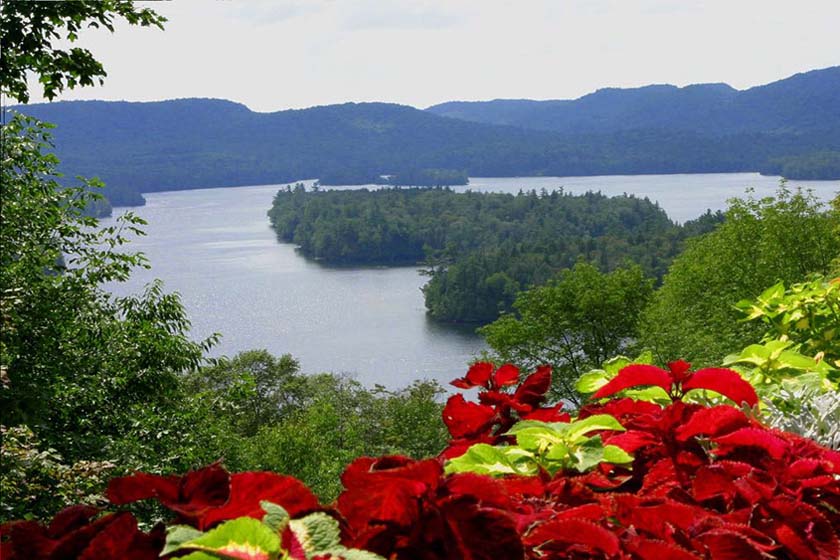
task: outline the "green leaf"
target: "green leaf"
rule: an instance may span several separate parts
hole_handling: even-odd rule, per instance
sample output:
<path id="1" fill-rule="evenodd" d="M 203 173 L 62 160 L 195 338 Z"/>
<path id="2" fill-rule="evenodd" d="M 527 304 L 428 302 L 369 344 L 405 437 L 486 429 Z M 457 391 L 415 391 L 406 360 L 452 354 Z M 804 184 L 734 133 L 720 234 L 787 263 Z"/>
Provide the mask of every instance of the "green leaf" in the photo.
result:
<path id="1" fill-rule="evenodd" d="M 633 462 L 633 456 L 629 454 L 621 448 L 614 445 L 607 445 L 604 447 L 603 460 L 605 462 L 620 465 L 631 463 Z"/>
<path id="2" fill-rule="evenodd" d="M 578 380 L 575 385 L 575 389 L 579 392 L 584 394 L 595 393 L 602 387 L 608 383 L 611 377 L 605 370 L 600 369 L 596 369 L 583 374 Z"/>
<path id="3" fill-rule="evenodd" d="M 512 427 L 506 434 L 515 436 L 519 446 L 526 450 L 536 453 L 543 453 L 547 450 L 549 446 L 564 442 L 568 438 L 565 434 L 569 425 L 568 423 L 550 423 L 535 421 L 520 421 Z"/>
<path id="4" fill-rule="evenodd" d="M 670 395 L 661 387 L 657 386 L 652 386 L 642 389 L 629 389 L 622 391 L 622 395 L 636 400 L 663 404 L 666 406 L 672 402 Z"/>
<path id="5" fill-rule="evenodd" d="M 282 533 L 290 522 L 290 517 L 287 511 L 281 506 L 268 501 L 261 501 L 260 505 L 266 513 L 262 519 L 262 523 L 269 527 L 277 533 Z"/>
<path id="6" fill-rule="evenodd" d="M 446 474 L 461 472 L 471 472 L 496 476 L 507 474 L 529 474 L 536 471 L 535 465 L 528 465 L 529 458 L 533 462 L 533 456 L 525 450 L 509 447 L 496 447 L 486 444 L 474 444 L 463 455 L 447 462 L 445 469 Z"/>
<path id="7" fill-rule="evenodd" d="M 558 443 L 551 446 L 546 454 L 544 455 L 545 459 L 553 461 L 567 461 L 570 455 L 569 447 L 562 443 Z"/>
<path id="8" fill-rule="evenodd" d="M 590 432 L 604 430 L 625 431 L 625 429 L 613 416 L 606 414 L 594 415 L 582 420 L 578 420 L 570 424 L 567 432 L 569 440 L 573 442 Z"/>
<path id="9" fill-rule="evenodd" d="M 758 300 L 766 305 L 776 302 L 784 297 L 785 291 L 784 282 L 779 282 L 767 289 L 759 295 Z"/>
<path id="10" fill-rule="evenodd" d="M 280 537 L 268 527 L 255 519 L 247 517 L 243 517 L 226 522 L 211 530 L 188 540 L 180 540 L 188 536 L 185 531 L 175 531 L 167 537 L 167 543 L 166 550 L 170 553 L 182 550 L 191 550 L 211 553 L 211 558 L 216 558 L 240 560 L 275 560 L 280 552 Z M 177 538 L 178 542 L 170 542 L 170 538 Z"/>
<path id="11" fill-rule="evenodd" d="M 603 365 L 603 368 L 609 379 L 611 379 L 616 376 L 621 369 L 633 363 L 642 363 L 636 360 L 633 360 L 625 356 L 617 356 L 607 360 Z"/>
<path id="12" fill-rule="evenodd" d="M 338 521 L 324 512 L 315 512 L 301 519 L 294 519 L 289 522 L 289 526 L 306 552 L 308 557 L 322 551 L 340 546 L 340 531 Z"/>
<path id="13" fill-rule="evenodd" d="M 330 558 L 338 558 L 342 560 L 385 560 L 385 558 L 374 553 L 367 551 L 356 549 L 349 549 L 341 547 L 337 547 L 337 548 L 321 551 L 321 554 Z"/>
<path id="14" fill-rule="evenodd" d="M 604 447 L 600 435 L 584 440 L 576 449 L 572 451 L 571 456 L 573 460 L 572 467 L 580 472 L 584 472 L 596 466 L 604 460 Z"/>
<path id="15" fill-rule="evenodd" d="M 177 525 L 168 527 L 165 545 L 161 553 L 163 557 L 181 548 L 184 544 L 197 539 L 204 535 L 204 533 L 192 527 L 185 525 Z"/>

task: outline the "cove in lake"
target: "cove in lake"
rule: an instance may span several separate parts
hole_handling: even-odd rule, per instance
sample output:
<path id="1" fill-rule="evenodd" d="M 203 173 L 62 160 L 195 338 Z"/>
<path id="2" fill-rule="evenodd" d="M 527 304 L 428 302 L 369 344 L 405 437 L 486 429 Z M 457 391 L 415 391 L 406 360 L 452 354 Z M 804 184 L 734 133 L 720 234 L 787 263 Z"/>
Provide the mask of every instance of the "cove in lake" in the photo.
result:
<path id="1" fill-rule="evenodd" d="M 233 355 L 245 349 L 264 348 L 276 354 L 289 353 L 299 360 L 305 373 L 328 371 L 354 374 L 363 384 L 398 388 L 423 377 L 445 383 L 462 375 L 468 362 L 485 348 L 481 339 L 469 328 L 437 324 L 427 319 L 421 289 L 426 280 L 415 267 L 383 268 L 331 268 L 302 258 L 291 245 L 278 242 L 265 217 L 276 191 L 285 185 L 262 186 L 146 193 L 147 205 L 134 211 L 148 221 L 147 236 L 134 239 L 129 248 L 146 253 L 151 262 L 151 270 L 137 270 L 129 282 L 110 287 L 117 294 L 135 293 L 155 277 L 163 279 L 167 291 L 179 291 L 192 323 L 192 336 L 198 340 L 218 331 L 224 336 L 210 355 Z M 774 193 L 780 179 L 752 174 L 683 175 L 578 177 L 474 178 L 463 190 L 507 192 L 563 188 L 568 192 L 579 193 L 595 189 L 609 195 L 630 193 L 657 201 L 672 219 L 682 222 L 702 214 L 706 209 L 724 209 L 728 198 L 743 195 L 745 187 L 754 187 L 758 196 Z M 840 181 L 790 182 L 791 186 L 811 187 L 820 199 L 829 200 L 840 188 Z"/>

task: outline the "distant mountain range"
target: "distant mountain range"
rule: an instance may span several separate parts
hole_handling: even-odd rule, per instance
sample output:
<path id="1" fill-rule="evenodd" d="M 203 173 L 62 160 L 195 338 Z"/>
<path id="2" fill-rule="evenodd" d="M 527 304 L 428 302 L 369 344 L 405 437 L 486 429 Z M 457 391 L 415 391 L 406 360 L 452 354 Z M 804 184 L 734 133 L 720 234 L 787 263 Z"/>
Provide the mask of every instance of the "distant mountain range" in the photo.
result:
<path id="1" fill-rule="evenodd" d="M 816 132 L 840 129 L 840 66 L 798 74 L 783 80 L 741 91 L 726 84 L 697 84 L 680 88 L 670 85 L 653 85 L 630 89 L 605 88 L 575 100 L 499 100 L 480 102 L 449 102 L 429 107 L 427 111 L 442 116 L 498 125 L 510 125 L 565 134 L 607 134 L 633 130 L 652 129 L 674 132 L 691 132 L 713 137 L 754 133 L 778 134 Z"/>
<path id="2" fill-rule="evenodd" d="M 57 124 L 54 134 L 57 154 L 67 175 L 98 176 L 108 184 L 106 193 L 116 205 L 142 203 L 141 192 L 287 182 L 305 178 L 330 177 L 332 181 L 363 182 L 377 174 L 419 176 L 423 170 L 452 170 L 477 176 L 572 175 L 754 171 L 778 168 L 781 161 L 814 162 L 830 161 L 840 149 L 840 66 L 798 75 L 740 92 L 720 83 L 681 87 L 657 85 L 634 89 L 605 89 L 572 101 L 501 100 L 484 102 L 449 102 L 424 110 L 386 103 L 352 103 L 259 114 L 238 103 L 213 99 L 184 99 L 146 103 L 89 101 L 63 102 L 12 107 L 37 118 Z"/>

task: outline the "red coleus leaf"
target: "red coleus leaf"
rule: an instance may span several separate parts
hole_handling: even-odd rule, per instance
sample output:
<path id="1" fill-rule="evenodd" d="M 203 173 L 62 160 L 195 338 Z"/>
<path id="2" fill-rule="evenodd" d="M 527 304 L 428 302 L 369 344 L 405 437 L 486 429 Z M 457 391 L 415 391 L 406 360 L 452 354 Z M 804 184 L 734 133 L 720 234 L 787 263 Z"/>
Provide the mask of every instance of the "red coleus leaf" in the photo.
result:
<path id="1" fill-rule="evenodd" d="M 457 498 L 466 497 L 474 498 L 479 505 L 509 510 L 514 507 L 505 485 L 501 480 L 472 473 L 459 473 L 448 476 L 445 480 L 443 487 L 446 493 Z"/>
<path id="2" fill-rule="evenodd" d="M 41 524 L 35 521 L 14 521 L 0 525 L 0 536 L 2 536 L 2 546 L 1 550 L 3 560 L 15 560 L 48 559 L 58 543 L 46 535 L 44 528 Z"/>
<path id="3" fill-rule="evenodd" d="M 750 421 L 742 411 L 727 405 L 720 405 L 708 408 L 702 408 L 693 413 L 687 422 L 677 427 L 675 433 L 679 441 L 685 441 L 692 437 L 699 435 L 716 436 L 749 426 Z"/>
<path id="4" fill-rule="evenodd" d="M 626 542 L 626 548 L 630 551 L 640 560 L 701 560 L 703 557 L 693 553 L 673 543 L 658 540 L 635 537 Z"/>
<path id="5" fill-rule="evenodd" d="M 100 517 L 89 524 L 64 535 L 58 542 L 50 558 L 73 559 L 78 558 L 87 551 L 98 535 L 105 533 L 113 523 L 118 523 L 116 530 L 110 537 L 106 536 L 100 541 L 100 545 L 113 547 L 118 545 L 112 537 L 116 537 L 116 540 L 126 539 L 129 544 L 138 532 L 136 528 L 136 522 L 131 514 L 126 512 L 121 512 Z M 123 555 L 112 557 L 105 554 L 97 556 L 95 551 L 91 551 L 85 559 L 100 558 L 104 560 L 111 558 L 122 559 Z M 135 527 L 132 531 L 129 526 Z"/>
<path id="6" fill-rule="evenodd" d="M 533 408 L 537 407 L 545 400 L 545 396 L 551 385 L 551 366 L 539 366 L 536 371 L 527 377 L 517 389 L 514 394 L 514 399 L 521 404 L 528 405 Z"/>
<path id="7" fill-rule="evenodd" d="M 767 531 L 774 535 L 777 541 L 781 543 L 791 552 L 790 557 L 795 558 L 813 558 L 819 560 L 834 560 L 840 557 L 840 537 L 833 526 L 817 508 L 804 502 L 785 497 L 777 497 L 767 505 L 769 515 L 762 522 L 768 525 Z"/>
<path id="8" fill-rule="evenodd" d="M 3 525 L 2 532 L 4 539 L 1 558 L 8 560 L 153 560 L 159 558 L 165 538 L 162 528 L 148 535 L 138 531 L 136 519 L 129 512 L 124 512 L 106 515 L 94 520 L 96 509 L 83 506 L 74 506 L 59 513 L 48 528 L 34 521 L 19 522 Z"/>
<path id="9" fill-rule="evenodd" d="M 676 530 L 687 531 L 713 513 L 706 510 L 702 507 L 665 498 L 645 498 L 634 495 L 614 495 L 614 502 L 616 506 L 615 516 L 623 525 L 635 527 L 637 531 L 655 539 L 669 540 Z"/>
<path id="10" fill-rule="evenodd" d="M 518 559 L 524 558 L 524 546 L 513 517 L 505 511 L 500 509 L 481 507 L 463 500 L 453 500 L 442 504 L 440 514 L 446 525 L 446 536 L 442 539 L 446 544 L 446 548 L 438 558 L 473 560 Z M 435 558 L 428 553 L 440 546 L 429 546 L 427 551 L 412 550 L 413 555 L 421 552 L 420 557 Z M 422 538 L 427 539 L 435 532 L 426 530 Z"/>
<path id="11" fill-rule="evenodd" d="M 284 556 L 284 560 L 307 560 L 306 550 L 295 532 L 291 528 L 287 526 L 284 530 L 281 536 L 281 543 L 282 549 L 286 551 L 288 555 L 288 558 Z M 318 558 L 316 555 L 314 558 Z"/>
<path id="12" fill-rule="evenodd" d="M 586 520 L 594 522 L 602 521 L 608 516 L 602 504 L 598 503 L 591 503 L 569 508 L 553 514 L 551 521 L 573 519 Z"/>
<path id="13" fill-rule="evenodd" d="M 451 384 L 458 388 L 467 389 L 475 387 L 488 387 L 494 367 L 492 363 L 486 362 L 477 362 L 470 367 L 465 377 L 454 380 Z"/>
<path id="14" fill-rule="evenodd" d="M 665 370 L 651 365 L 633 364 L 621 369 L 615 377 L 592 396 L 593 400 L 611 396 L 625 389 L 638 386 L 657 386 L 662 388 L 670 394 L 673 380 L 671 373 Z"/>
<path id="15" fill-rule="evenodd" d="M 772 433 L 768 430 L 759 428 L 742 428 L 726 435 L 713 438 L 713 441 L 717 444 L 717 448 L 715 452 L 718 456 L 726 456 L 745 447 L 754 447 L 759 448 L 767 452 L 770 457 L 776 460 L 781 459 L 789 449 L 788 444 L 783 440 Z"/>
<path id="16" fill-rule="evenodd" d="M 496 411 L 502 414 L 509 414 L 509 409 L 513 409 L 522 414 L 531 411 L 532 407 L 530 405 L 522 404 L 517 401 L 510 395 L 501 391 L 491 390 L 480 392 L 478 396 L 480 404 L 497 407 Z"/>
<path id="17" fill-rule="evenodd" d="M 682 383 L 682 388 L 684 392 L 694 389 L 704 389 L 714 391 L 730 399 L 739 405 L 744 403 L 753 408 L 758 402 L 758 397 L 754 388 L 734 370 L 722 368 L 706 368 L 694 372 L 687 380 Z"/>
<path id="18" fill-rule="evenodd" d="M 47 529 L 47 535 L 51 538 L 58 538 L 70 532 L 88 524 L 92 518 L 96 516 L 100 511 L 98 508 L 92 506 L 76 505 L 64 509 L 54 516 Z"/>
<path id="19" fill-rule="evenodd" d="M 342 476 L 345 489 L 338 498 L 337 507 L 339 511 L 357 532 L 364 530 L 367 525 L 373 523 L 393 523 L 406 528 L 418 519 L 420 508 L 420 498 L 438 487 L 441 481 L 443 470 L 441 464 L 436 460 L 416 461 L 405 457 L 391 456 L 378 459 L 364 457 L 356 460 L 348 466 Z"/>
<path id="20" fill-rule="evenodd" d="M 151 546 L 132 551 L 138 532 L 136 519 L 130 514 L 124 512 L 115 516 L 114 520 L 93 538 L 82 553 L 78 556 L 78 560 L 123 560 L 130 557 L 139 560 L 158 560 L 163 543 L 160 541 L 160 547 Z"/>
<path id="21" fill-rule="evenodd" d="M 597 551 L 610 556 L 618 554 L 620 547 L 620 542 L 617 536 L 611 531 L 591 521 L 576 519 L 562 519 L 541 523 L 531 530 L 525 537 L 526 544 L 539 550 L 554 551 L 563 551 L 570 548 L 576 551 L 591 554 Z"/>
<path id="22" fill-rule="evenodd" d="M 513 385 L 519 382 L 519 372 L 518 368 L 510 364 L 505 364 L 496 370 L 492 377 L 493 385 L 497 388 Z"/>
<path id="23" fill-rule="evenodd" d="M 119 477 L 111 480 L 106 494 L 111 503 L 121 505 L 144 499 L 155 498 L 163 505 L 186 519 L 194 519 L 212 508 L 223 505 L 229 497 L 230 485 L 230 476 L 218 463 L 189 473 L 183 476 L 162 476 L 140 473 L 124 477 Z"/>
<path id="24" fill-rule="evenodd" d="M 510 476 L 497 480 L 502 484 L 509 496 L 516 496 L 520 499 L 525 499 L 543 496 L 546 491 L 546 487 L 545 483 L 541 478 L 532 476 Z"/>
<path id="25" fill-rule="evenodd" d="M 667 363 L 672 378 L 675 382 L 682 383 L 690 376 L 690 371 L 691 364 L 683 360 L 678 360 Z"/>
<path id="26" fill-rule="evenodd" d="M 694 541 L 698 548 L 708 550 L 708 556 L 716 560 L 767 560 L 771 557 L 766 554 L 749 539 L 740 533 L 724 529 L 719 529 L 706 532 L 696 537 Z"/>
<path id="27" fill-rule="evenodd" d="M 629 430 L 625 432 L 618 432 L 608 435 L 601 435 L 605 443 L 619 447 L 628 453 L 633 454 L 639 449 L 647 446 L 659 444 L 660 440 L 651 433 L 637 430 Z"/>
<path id="28" fill-rule="evenodd" d="M 732 477 L 723 466 L 715 464 L 701 467 L 697 472 L 691 483 L 692 487 L 692 492 L 694 499 L 700 502 L 719 497 L 723 497 L 728 503 L 735 494 L 735 490 L 732 486 Z"/>
<path id="29" fill-rule="evenodd" d="M 464 399 L 462 394 L 452 396 L 448 399 L 443 411 L 443 420 L 453 438 L 477 435 L 486 430 L 491 426 L 496 415 L 496 411 L 490 406 L 469 402 Z"/>
<path id="30" fill-rule="evenodd" d="M 244 472 L 235 474 L 231 478 L 229 500 L 222 506 L 208 510 L 199 520 L 199 528 L 204 530 L 222 521 L 248 516 L 259 519 L 265 514 L 259 502 L 268 501 L 284 507 L 292 518 L 319 508 L 319 502 L 316 496 L 301 482 L 294 477 L 267 472 Z"/>
<path id="31" fill-rule="evenodd" d="M 563 403 L 560 403 L 552 407 L 541 407 L 522 415 L 522 420 L 530 420 L 546 422 L 570 422 L 571 418 L 570 413 L 561 411 L 563 407 Z"/>

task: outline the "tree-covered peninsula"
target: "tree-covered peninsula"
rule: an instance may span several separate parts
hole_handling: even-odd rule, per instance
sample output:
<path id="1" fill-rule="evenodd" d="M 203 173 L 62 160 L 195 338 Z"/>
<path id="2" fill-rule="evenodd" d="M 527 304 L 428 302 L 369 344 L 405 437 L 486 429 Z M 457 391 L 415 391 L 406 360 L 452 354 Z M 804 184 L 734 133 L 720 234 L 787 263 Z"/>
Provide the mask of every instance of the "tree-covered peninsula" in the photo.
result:
<path id="1" fill-rule="evenodd" d="M 592 262 L 605 271 L 620 267 L 628 261 L 637 262 L 648 276 L 661 277 L 687 237 L 710 230 L 722 218 L 711 213 L 683 226 L 675 225 L 658 205 L 648 200 L 628 195 L 613 197 L 591 192 L 579 195 L 562 192 L 521 192 L 517 195 L 497 193 L 457 192 L 446 188 L 424 189 L 415 188 L 341 191 L 306 190 L 302 184 L 278 191 L 268 216 L 280 240 L 297 244 L 304 255 L 328 264 L 403 265 L 424 263 L 431 278 L 425 289 L 426 306 L 433 317 L 452 322 L 489 322 L 511 306 L 518 291 L 546 281 L 580 260 Z"/>
<path id="2" fill-rule="evenodd" d="M 805 155 L 785 157 L 771 160 L 760 170 L 763 175 L 780 175 L 788 179 L 801 180 L 840 180 L 840 151 L 821 151 Z"/>

